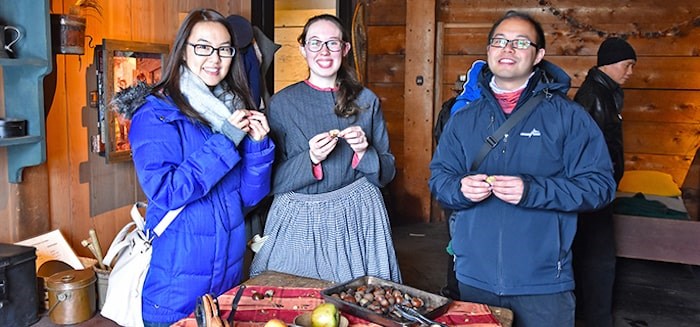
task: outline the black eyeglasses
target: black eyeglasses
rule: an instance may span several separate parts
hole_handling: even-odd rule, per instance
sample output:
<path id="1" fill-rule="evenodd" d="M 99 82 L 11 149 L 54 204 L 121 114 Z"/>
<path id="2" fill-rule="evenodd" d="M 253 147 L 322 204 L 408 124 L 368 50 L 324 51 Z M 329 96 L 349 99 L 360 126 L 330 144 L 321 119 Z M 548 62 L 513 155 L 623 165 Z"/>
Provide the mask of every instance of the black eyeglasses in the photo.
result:
<path id="1" fill-rule="evenodd" d="M 309 51 L 314 52 L 319 52 L 322 48 L 325 45 L 328 50 L 332 52 L 339 52 L 343 48 L 344 42 L 340 40 L 334 40 L 322 41 L 315 39 L 313 39 L 306 42 L 306 46 Z"/>
<path id="2" fill-rule="evenodd" d="M 514 49 L 523 50 L 527 50 L 531 45 L 537 47 L 537 44 L 529 40 L 525 39 L 518 39 L 510 40 L 503 38 L 492 38 L 489 44 L 491 47 L 500 48 L 504 48 L 510 43 Z"/>
<path id="3" fill-rule="evenodd" d="M 216 51 L 219 57 L 224 58 L 230 58 L 234 56 L 237 50 L 232 46 L 223 46 L 218 48 L 214 48 L 213 46 L 202 44 L 196 44 L 188 43 L 188 45 L 193 46 L 195 55 L 202 56 L 210 56 Z"/>

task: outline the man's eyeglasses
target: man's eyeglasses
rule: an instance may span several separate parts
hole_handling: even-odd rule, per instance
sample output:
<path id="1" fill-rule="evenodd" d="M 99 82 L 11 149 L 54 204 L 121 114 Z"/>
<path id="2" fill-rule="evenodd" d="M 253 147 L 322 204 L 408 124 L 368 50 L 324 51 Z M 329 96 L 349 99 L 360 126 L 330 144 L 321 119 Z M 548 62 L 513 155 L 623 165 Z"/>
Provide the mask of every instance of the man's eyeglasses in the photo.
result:
<path id="1" fill-rule="evenodd" d="M 523 50 L 527 50 L 531 45 L 537 47 L 537 44 L 529 40 L 525 39 L 518 39 L 510 40 L 503 38 L 492 38 L 489 44 L 491 47 L 500 48 L 504 48 L 510 43 L 514 49 Z"/>
<path id="2" fill-rule="evenodd" d="M 209 45 L 201 44 L 196 44 L 188 43 L 188 45 L 193 46 L 195 55 L 202 56 L 210 56 L 216 51 L 219 57 L 224 58 L 230 58 L 235 55 L 236 49 L 232 46 L 224 46 L 217 48 L 215 48 Z"/>
<path id="3" fill-rule="evenodd" d="M 325 45 L 328 50 L 332 52 L 339 52 L 343 48 L 344 42 L 340 40 L 334 40 L 322 41 L 315 39 L 313 39 L 306 42 L 306 46 L 309 51 L 314 52 L 319 52 L 322 48 Z"/>

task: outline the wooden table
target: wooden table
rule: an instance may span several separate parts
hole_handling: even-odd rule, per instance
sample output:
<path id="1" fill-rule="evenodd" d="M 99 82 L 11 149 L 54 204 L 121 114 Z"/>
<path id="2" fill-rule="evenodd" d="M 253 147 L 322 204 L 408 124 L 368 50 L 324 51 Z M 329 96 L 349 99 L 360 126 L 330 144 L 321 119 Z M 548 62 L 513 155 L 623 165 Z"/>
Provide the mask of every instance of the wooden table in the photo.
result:
<path id="1" fill-rule="evenodd" d="M 324 289 L 333 285 L 333 283 L 329 281 L 307 278 L 274 271 L 267 271 L 242 283 L 246 285 L 285 287 L 283 286 L 295 287 L 318 288 Z M 499 307 L 489 306 L 494 316 L 504 327 L 508 327 L 512 326 L 513 314 L 511 310 Z"/>
<path id="2" fill-rule="evenodd" d="M 262 286 L 285 287 L 283 286 L 306 288 L 326 288 L 333 285 L 332 282 L 302 277 L 273 271 L 267 271 L 256 277 L 250 279 L 242 283 L 248 286 Z M 504 308 L 489 306 L 495 318 L 505 327 L 512 327 L 513 315 L 511 310 Z M 113 326 L 117 327 L 119 326 L 110 320 L 103 317 L 98 313 L 89 320 L 73 326 L 88 327 L 102 327 Z M 42 316 L 41 320 L 31 327 L 53 327 L 60 325 L 53 324 L 47 316 Z"/>

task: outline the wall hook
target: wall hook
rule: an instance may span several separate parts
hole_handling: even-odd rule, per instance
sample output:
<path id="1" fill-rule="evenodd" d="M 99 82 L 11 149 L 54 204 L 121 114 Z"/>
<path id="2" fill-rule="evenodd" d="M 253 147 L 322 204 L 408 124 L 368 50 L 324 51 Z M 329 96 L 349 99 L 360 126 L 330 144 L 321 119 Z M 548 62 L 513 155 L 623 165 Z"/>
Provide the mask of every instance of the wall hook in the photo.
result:
<path id="1" fill-rule="evenodd" d="M 88 35 L 84 35 L 86 36 L 84 37 L 89 39 L 88 43 L 88 47 L 92 49 L 96 48 L 95 47 L 92 43 L 93 39 L 92 36 Z"/>

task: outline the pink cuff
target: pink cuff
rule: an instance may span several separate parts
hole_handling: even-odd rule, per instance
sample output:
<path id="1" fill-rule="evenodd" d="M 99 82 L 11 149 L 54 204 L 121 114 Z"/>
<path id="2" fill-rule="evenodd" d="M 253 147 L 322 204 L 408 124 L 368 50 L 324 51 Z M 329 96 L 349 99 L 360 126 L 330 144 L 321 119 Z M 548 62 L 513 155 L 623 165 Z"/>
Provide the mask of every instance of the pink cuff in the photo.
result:
<path id="1" fill-rule="evenodd" d="M 319 164 L 312 164 L 312 172 L 314 177 L 318 180 L 322 180 L 323 176 L 323 172 L 322 168 L 321 163 L 317 163 Z"/>
<path id="2" fill-rule="evenodd" d="M 359 165 L 360 159 L 357 153 L 354 153 L 351 164 L 351 166 L 353 169 L 357 167 Z"/>

